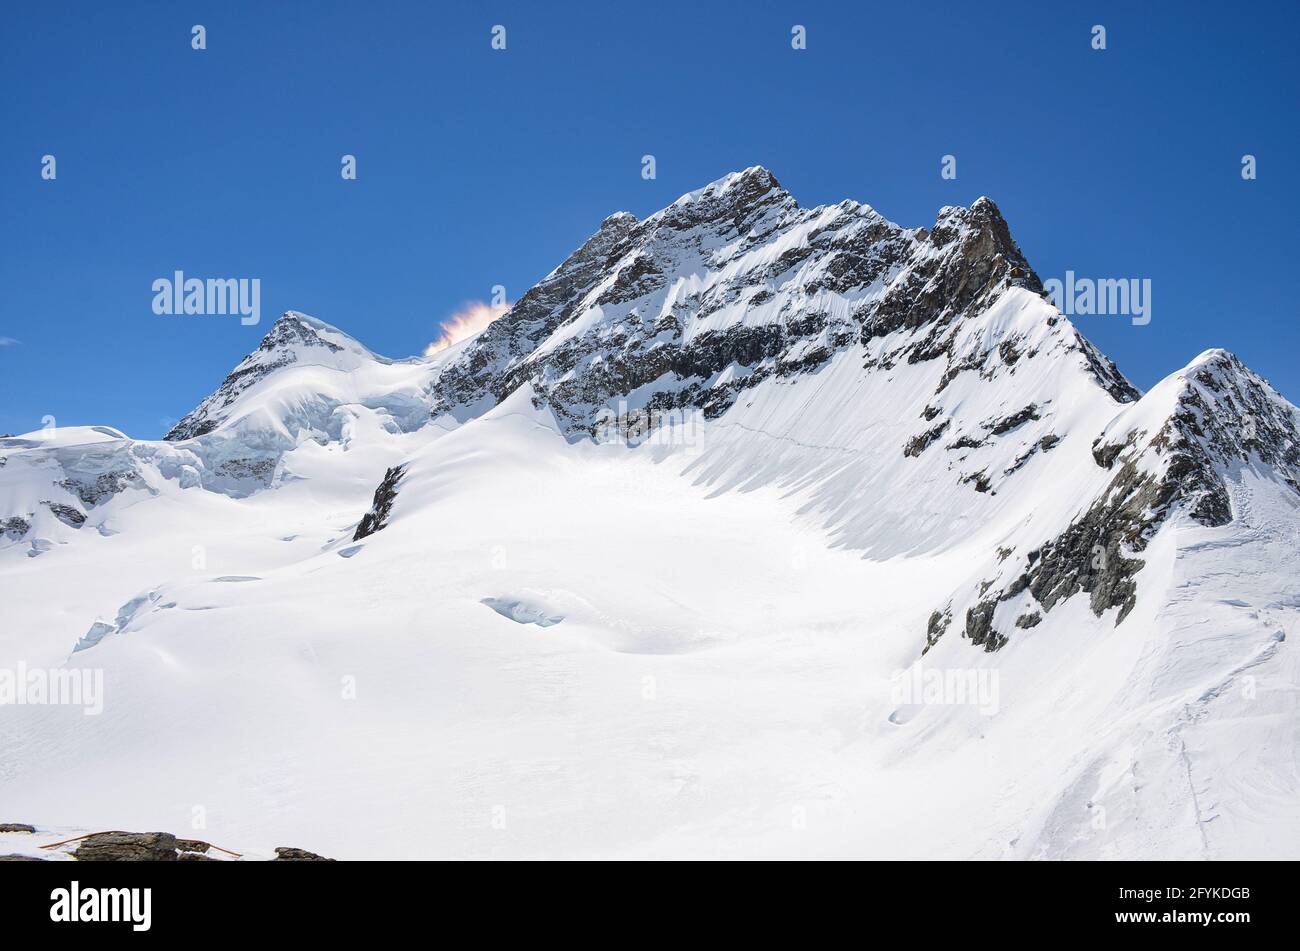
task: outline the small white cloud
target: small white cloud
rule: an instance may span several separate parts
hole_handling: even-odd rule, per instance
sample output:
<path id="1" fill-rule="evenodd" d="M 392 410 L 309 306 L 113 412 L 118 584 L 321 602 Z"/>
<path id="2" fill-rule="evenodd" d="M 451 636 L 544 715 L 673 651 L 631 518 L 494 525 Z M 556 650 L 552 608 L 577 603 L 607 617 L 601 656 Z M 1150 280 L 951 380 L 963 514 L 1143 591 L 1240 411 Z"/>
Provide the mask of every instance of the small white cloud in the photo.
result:
<path id="1" fill-rule="evenodd" d="M 475 301 L 467 303 L 449 317 L 441 322 L 442 335 L 427 346 L 424 355 L 431 356 L 480 332 L 509 309 L 508 304 L 494 306 L 482 301 Z"/>
<path id="2" fill-rule="evenodd" d="M 20 345 L 20 341 L 14 338 L 2 336 L 0 336 L 0 347 Z"/>

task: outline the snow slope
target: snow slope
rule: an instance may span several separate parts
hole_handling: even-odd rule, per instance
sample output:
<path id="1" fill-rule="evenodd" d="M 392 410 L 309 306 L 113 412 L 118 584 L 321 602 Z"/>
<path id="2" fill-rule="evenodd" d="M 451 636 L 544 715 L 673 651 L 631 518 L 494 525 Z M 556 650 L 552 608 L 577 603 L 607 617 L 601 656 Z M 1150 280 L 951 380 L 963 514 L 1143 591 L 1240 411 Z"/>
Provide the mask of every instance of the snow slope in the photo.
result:
<path id="1" fill-rule="evenodd" d="M 856 203 L 802 210 L 765 169 L 747 169 L 693 192 L 644 222 L 620 213 L 485 332 L 430 359 L 385 360 L 326 323 L 293 312 L 164 442 L 139 442 L 103 427 L 0 440 L 0 663 L 104 671 L 104 713 L 57 705 L 0 706 L 0 818 L 75 828 L 187 828 L 199 808 L 209 840 L 270 845 L 288 840 L 336 857 L 811 856 L 1044 858 L 1297 857 L 1300 844 L 1295 579 L 1300 573 L 1297 410 L 1228 353 L 1210 350 L 1142 397 L 1049 303 L 991 201 L 941 212 L 934 229 L 903 230 Z M 902 690 L 934 673 L 981 685 L 979 697 Z"/>

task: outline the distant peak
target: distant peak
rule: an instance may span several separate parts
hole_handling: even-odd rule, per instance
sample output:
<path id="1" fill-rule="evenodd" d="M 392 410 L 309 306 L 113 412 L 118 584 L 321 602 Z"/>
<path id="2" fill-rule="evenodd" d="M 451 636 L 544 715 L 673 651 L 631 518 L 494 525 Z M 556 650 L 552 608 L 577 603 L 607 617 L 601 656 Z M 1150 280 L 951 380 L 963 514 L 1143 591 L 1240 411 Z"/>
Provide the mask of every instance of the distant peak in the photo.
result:
<path id="1" fill-rule="evenodd" d="M 1180 381 L 1184 393 L 1197 385 L 1206 389 L 1217 398 L 1220 393 L 1227 393 L 1243 390 L 1262 390 L 1270 394 L 1270 399 L 1286 400 L 1267 380 L 1252 369 L 1234 353 L 1222 348 L 1211 348 L 1200 353 L 1184 367 L 1167 378 Z"/>
<path id="2" fill-rule="evenodd" d="M 207 397 L 164 436 L 166 441 L 179 441 L 209 434 L 233 415 L 231 408 L 242 394 L 276 372 L 301 364 L 326 367 L 347 372 L 371 361 L 390 365 L 393 361 L 375 354 L 349 335 L 325 322 L 300 312 L 290 310 L 283 313 L 275 322 L 255 350 L 248 354 L 223 381 L 220 387 Z"/>
<path id="3" fill-rule="evenodd" d="M 345 349 L 369 353 L 366 349 L 351 336 L 326 322 L 301 312 L 290 310 L 284 312 L 276 321 L 261 342 L 258 349 L 262 351 L 276 350 L 297 345 L 312 347 L 322 347 L 336 352 Z"/>
<path id="4" fill-rule="evenodd" d="M 1223 348 L 1211 348 L 1204 351 L 1191 360 L 1184 369 L 1184 373 L 1191 372 L 1202 367 L 1212 366 L 1231 367 L 1245 367 L 1240 359 L 1233 353 Z"/>
<path id="5" fill-rule="evenodd" d="M 1184 394 L 1196 390 L 1198 386 L 1207 387 L 1212 393 L 1226 387 L 1267 385 L 1267 381 L 1257 375 L 1235 354 L 1223 348 L 1211 348 L 1200 353 L 1183 367 L 1167 376 L 1166 381 Z"/>
<path id="6" fill-rule="evenodd" d="M 337 328 L 323 321 L 304 313 L 292 310 L 287 310 L 276 321 L 273 328 L 283 325 L 300 326 L 319 332 L 346 335 Z"/>

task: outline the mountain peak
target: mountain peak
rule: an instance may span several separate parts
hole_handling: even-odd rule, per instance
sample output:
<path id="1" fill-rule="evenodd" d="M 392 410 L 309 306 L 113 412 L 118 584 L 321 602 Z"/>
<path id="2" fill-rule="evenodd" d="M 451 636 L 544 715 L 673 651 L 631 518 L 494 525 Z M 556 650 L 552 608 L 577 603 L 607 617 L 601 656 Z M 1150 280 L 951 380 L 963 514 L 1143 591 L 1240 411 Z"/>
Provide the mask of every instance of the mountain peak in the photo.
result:
<path id="1" fill-rule="evenodd" d="M 1226 349 L 1216 348 L 1204 351 L 1182 369 L 1171 374 L 1113 419 L 1093 444 L 1093 457 L 1103 468 L 1131 468 L 1156 474 L 1163 509 L 1172 501 L 1185 500 L 1192 517 L 1207 525 L 1225 524 L 1232 516 L 1226 485 L 1229 475 L 1242 467 L 1256 468 L 1300 493 L 1300 413 L 1267 382 Z"/>
<path id="2" fill-rule="evenodd" d="M 346 349 L 365 349 L 354 338 L 328 323 L 298 311 L 287 310 L 277 319 L 259 345 L 259 351 L 267 351 L 291 346 L 322 347 L 334 352 Z"/>
<path id="3" fill-rule="evenodd" d="M 1240 370 L 1244 369 L 1248 370 L 1244 363 L 1232 352 L 1222 348 L 1211 348 L 1202 352 L 1190 361 L 1182 370 L 1178 371 L 1180 375 L 1188 375 L 1202 368 L 1216 368 Z"/>
<path id="4" fill-rule="evenodd" d="M 344 332 L 321 320 L 291 309 L 281 315 L 262 339 L 257 348 L 246 356 L 228 375 L 220 386 L 163 437 L 168 441 L 178 441 L 205 435 L 215 429 L 226 417 L 226 411 L 245 392 L 281 369 L 294 365 L 316 365 L 344 371 L 375 363 L 390 364 L 394 361 L 375 354 Z"/>
<path id="5" fill-rule="evenodd" d="M 705 187 L 706 190 L 712 189 L 716 192 L 724 192 L 733 189 L 758 190 L 784 190 L 772 172 L 761 165 L 755 165 L 737 172 L 733 172 L 726 175 Z"/>
<path id="6" fill-rule="evenodd" d="M 688 203 L 703 197 L 715 197 L 731 191 L 751 193 L 756 192 L 760 193 L 772 190 L 784 190 L 772 172 L 763 166 L 755 165 L 742 170 L 730 172 L 712 181 L 681 196 L 674 204 Z"/>
<path id="7" fill-rule="evenodd" d="M 599 230 L 604 230 L 608 228 L 624 228 L 636 225 L 639 221 L 636 216 L 629 212 L 625 211 L 618 211 L 605 218 L 601 225 Z"/>
<path id="8" fill-rule="evenodd" d="M 738 226 L 770 208 L 797 209 L 797 204 L 769 170 L 761 166 L 752 166 L 741 171 L 730 173 L 700 188 L 687 193 L 649 219 L 680 229 L 729 218 Z"/>

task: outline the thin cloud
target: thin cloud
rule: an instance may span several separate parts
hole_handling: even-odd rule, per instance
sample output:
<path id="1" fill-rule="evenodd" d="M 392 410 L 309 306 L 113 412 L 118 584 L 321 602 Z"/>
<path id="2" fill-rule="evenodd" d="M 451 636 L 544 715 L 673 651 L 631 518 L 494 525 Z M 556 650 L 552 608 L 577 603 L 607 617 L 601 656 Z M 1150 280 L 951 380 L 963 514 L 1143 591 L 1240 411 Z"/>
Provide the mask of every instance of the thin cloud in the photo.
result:
<path id="1" fill-rule="evenodd" d="M 425 348 L 424 355 L 431 356 L 480 332 L 509 309 L 509 304 L 491 305 L 482 301 L 473 301 L 467 303 L 449 317 L 441 322 L 442 334 Z"/>
<path id="2" fill-rule="evenodd" d="M 0 336 L 0 347 L 13 346 L 19 345 L 21 343 L 17 339 L 9 337 Z"/>

